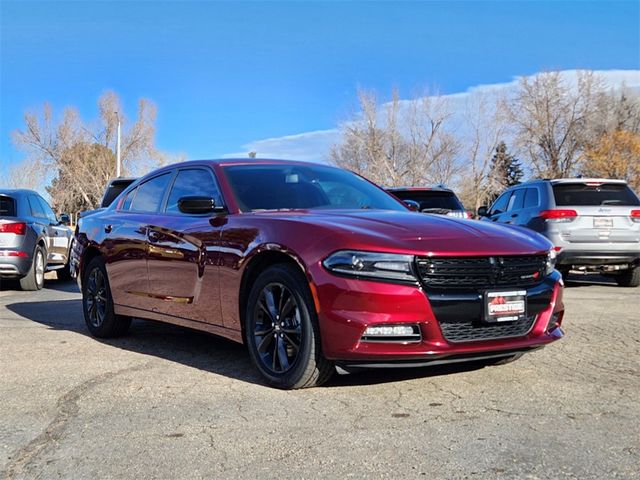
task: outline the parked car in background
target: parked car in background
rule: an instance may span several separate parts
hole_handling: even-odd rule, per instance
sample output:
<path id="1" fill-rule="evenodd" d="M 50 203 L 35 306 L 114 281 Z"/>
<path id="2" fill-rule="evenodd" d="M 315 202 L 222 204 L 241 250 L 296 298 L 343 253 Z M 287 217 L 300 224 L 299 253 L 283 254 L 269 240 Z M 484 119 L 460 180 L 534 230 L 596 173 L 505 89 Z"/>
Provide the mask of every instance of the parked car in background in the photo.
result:
<path id="1" fill-rule="evenodd" d="M 19 278 L 21 288 L 25 290 L 40 290 L 44 284 L 44 272 L 56 269 L 59 279 L 65 280 L 70 279 L 69 254 L 72 237 L 68 215 L 63 215 L 58 219 L 48 203 L 35 191 L 27 190 L 0 190 L 0 278 Z"/>
<path id="2" fill-rule="evenodd" d="M 133 317 L 152 319 L 203 330 L 246 344 L 252 361 L 269 384 L 282 388 L 298 388 L 319 385 L 328 379 L 337 365 L 345 369 L 369 367 L 405 367 L 477 360 L 505 363 L 562 337 L 563 302 L 561 276 L 554 269 L 555 252 L 546 238 L 514 228 L 412 213 L 395 198 L 358 175 L 333 167 L 302 162 L 251 159 L 189 162 L 164 167 L 135 182 L 108 208 L 81 219 L 76 234 L 75 248 L 84 315 L 89 331 L 98 338 L 125 334 Z"/>
<path id="3" fill-rule="evenodd" d="M 613 276 L 620 286 L 636 287 L 640 285 L 640 199 L 623 180 L 588 178 L 535 180 L 512 187 L 501 194 L 489 209 L 482 207 L 478 212 L 482 220 L 525 226 L 545 235 L 554 245 L 558 253 L 557 267 L 565 276 L 572 269 L 588 272 L 597 272 Z"/>
<path id="4" fill-rule="evenodd" d="M 438 187 L 394 187 L 386 188 L 387 191 L 404 202 L 417 202 L 417 212 L 437 214 L 460 218 L 471 218 L 453 191 L 444 187 L 436 186 Z"/>
<path id="5" fill-rule="evenodd" d="M 106 188 L 99 208 L 105 208 L 109 206 L 127 187 L 137 179 L 136 177 L 118 177 L 110 180 Z"/>

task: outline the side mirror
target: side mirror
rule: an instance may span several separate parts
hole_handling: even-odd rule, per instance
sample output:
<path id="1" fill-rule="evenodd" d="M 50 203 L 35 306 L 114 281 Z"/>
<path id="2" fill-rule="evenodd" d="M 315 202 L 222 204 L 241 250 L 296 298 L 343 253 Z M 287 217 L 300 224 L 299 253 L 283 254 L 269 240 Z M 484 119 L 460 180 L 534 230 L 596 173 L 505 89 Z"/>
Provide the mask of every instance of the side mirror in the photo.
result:
<path id="1" fill-rule="evenodd" d="M 403 202 L 409 209 L 410 210 L 414 212 L 418 212 L 420 209 L 420 204 L 417 202 L 413 200 L 404 200 Z"/>
<path id="2" fill-rule="evenodd" d="M 59 223 L 62 225 L 69 226 L 71 223 L 71 219 L 69 215 L 64 213 L 60 215 L 59 219 Z"/>
<path id="3" fill-rule="evenodd" d="M 488 210 L 487 206 L 482 206 L 480 207 L 479 207 L 477 212 L 478 216 L 483 217 L 487 217 L 488 215 Z"/>
<path id="4" fill-rule="evenodd" d="M 178 207 L 180 212 L 188 214 L 202 214 L 211 213 L 216 210 L 215 199 L 208 197 L 188 196 L 178 199 Z"/>

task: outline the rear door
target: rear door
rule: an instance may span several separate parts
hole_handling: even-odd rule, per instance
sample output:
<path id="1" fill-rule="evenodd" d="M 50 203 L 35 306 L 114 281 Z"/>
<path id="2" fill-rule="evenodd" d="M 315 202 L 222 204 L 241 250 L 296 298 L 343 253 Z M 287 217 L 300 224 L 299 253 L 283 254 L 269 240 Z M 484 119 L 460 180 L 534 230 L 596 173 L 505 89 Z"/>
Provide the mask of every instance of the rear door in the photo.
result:
<path id="1" fill-rule="evenodd" d="M 558 225 L 562 239 L 567 243 L 579 246 L 606 247 L 606 250 L 617 249 L 640 248 L 640 223 L 632 221 L 631 211 L 640 208 L 640 201 L 627 185 L 622 183 L 592 182 L 577 182 L 569 183 L 556 183 L 552 185 L 556 208 L 576 211 L 577 215 L 572 221 L 564 223 Z"/>

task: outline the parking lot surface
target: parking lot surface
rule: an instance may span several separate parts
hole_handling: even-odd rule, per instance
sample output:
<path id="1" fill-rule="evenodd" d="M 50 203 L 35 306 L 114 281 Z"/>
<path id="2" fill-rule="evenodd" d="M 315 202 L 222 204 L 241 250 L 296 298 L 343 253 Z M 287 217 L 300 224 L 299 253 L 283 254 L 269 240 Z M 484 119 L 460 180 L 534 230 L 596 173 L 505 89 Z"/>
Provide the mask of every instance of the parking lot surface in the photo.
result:
<path id="1" fill-rule="evenodd" d="M 424 478 L 640 478 L 640 289 L 625 289 L 599 277 L 578 277 L 565 288 L 565 339 L 508 365 L 487 367 L 477 365 L 408 370 L 383 370 L 336 377 L 325 387 L 299 391 L 278 391 L 262 384 L 242 346 L 198 332 L 151 322 L 135 321 L 127 338 L 102 341 L 89 337 L 82 317 L 80 296 L 74 284 L 48 280 L 42 292 L 22 292 L 3 281 L 0 294 L 0 475 L 6 479 L 31 478 Z"/>

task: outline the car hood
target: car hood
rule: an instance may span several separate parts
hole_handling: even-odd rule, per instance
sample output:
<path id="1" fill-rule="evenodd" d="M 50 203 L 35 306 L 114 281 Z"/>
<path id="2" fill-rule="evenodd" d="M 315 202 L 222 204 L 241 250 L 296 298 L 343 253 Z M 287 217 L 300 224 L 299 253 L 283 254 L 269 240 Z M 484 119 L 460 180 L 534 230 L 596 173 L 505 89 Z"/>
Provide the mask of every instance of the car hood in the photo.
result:
<path id="1" fill-rule="evenodd" d="M 305 212 L 277 212 L 265 214 L 305 224 L 304 232 L 314 228 L 321 227 L 343 234 L 340 243 L 354 248 L 404 252 L 410 252 L 416 254 L 451 254 L 470 255 L 493 254 L 531 254 L 549 250 L 553 246 L 546 238 L 533 231 L 521 227 L 509 226 L 443 216 L 418 213 L 368 210 L 338 211 L 316 211 L 310 210 Z"/>

